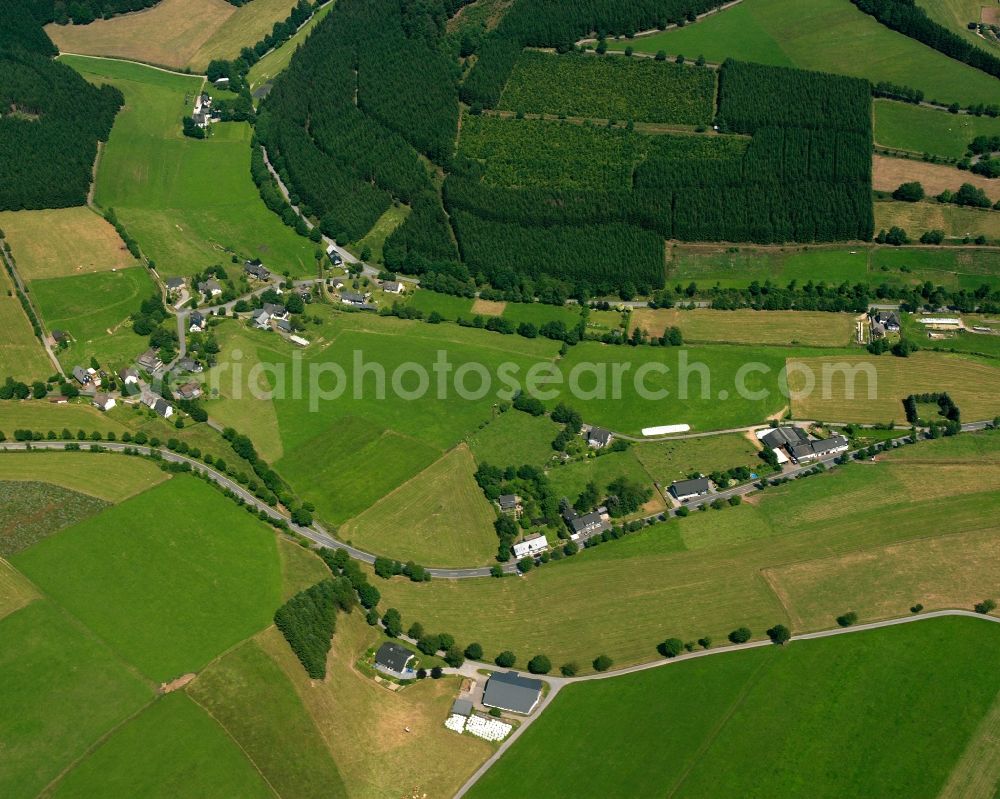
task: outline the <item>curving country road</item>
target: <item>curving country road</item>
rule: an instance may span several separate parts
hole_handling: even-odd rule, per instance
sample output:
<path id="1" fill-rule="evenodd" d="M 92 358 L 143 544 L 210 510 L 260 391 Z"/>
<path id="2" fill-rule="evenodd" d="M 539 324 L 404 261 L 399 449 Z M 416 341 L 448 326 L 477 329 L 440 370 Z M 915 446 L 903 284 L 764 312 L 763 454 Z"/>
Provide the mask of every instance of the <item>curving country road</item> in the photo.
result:
<path id="1" fill-rule="evenodd" d="M 374 565 L 376 555 L 337 540 L 317 521 L 310 528 L 294 524 L 286 514 L 264 503 L 237 482 L 200 461 L 169 450 L 123 442 L 45 441 L 32 442 L 0 442 L 0 451 L 64 450 L 69 446 L 80 446 L 82 450 L 96 444 L 107 451 L 120 453 L 128 449 L 147 455 L 157 452 L 165 461 L 190 465 L 193 470 L 204 474 L 220 486 L 231 491 L 248 503 L 272 518 L 284 520 L 291 530 L 323 547 L 344 550 L 355 560 Z M 492 576 L 492 566 L 464 568 L 426 568 L 431 577 L 439 579 L 462 579 L 487 578 Z M 685 502 L 684 508 L 695 509 L 718 500 L 726 501 L 735 496 L 743 496 L 758 490 L 754 481 Z M 829 468 L 839 456 L 832 455 L 797 466 L 782 473 L 781 478 L 795 478 L 820 465 Z M 982 430 L 992 426 L 991 422 L 982 421 L 963 424 L 962 429 L 967 432 Z M 654 520 L 661 516 L 676 517 L 676 509 L 669 509 L 660 513 L 650 515 L 644 520 Z M 505 574 L 517 574 L 516 561 L 500 565 Z M 893 441 L 901 441 L 909 436 L 903 436 Z M 209 422 L 214 428 L 219 426 Z"/>
<path id="2" fill-rule="evenodd" d="M 521 672 L 522 676 L 542 680 L 551 686 L 531 715 L 522 720 L 520 725 L 500 746 L 496 751 L 466 782 L 455 795 L 455 799 L 463 797 L 484 774 L 496 763 L 525 731 L 542 713 L 565 686 L 575 683 L 609 679 L 695 659 L 765 647 L 775 646 L 769 639 L 738 645 L 729 645 L 682 654 L 672 659 L 662 659 L 610 671 L 571 678 L 542 676 Z M 909 616 L 801 634 L 792 636 L 787 645 L 799 641 L 813 640 L 862 632 L 943 617 L 964 617 L 980 619 L 986 622 L 1000 623 L 1000 617 L 980 614 L 968 610 L 948 609 Z M 481 669 L 491 672 L 508 671 L 492 664 L 467 661 L 460 669 L 444 669 L 445 674 L 457 674 L 475 679 L 482 678 Z"/>

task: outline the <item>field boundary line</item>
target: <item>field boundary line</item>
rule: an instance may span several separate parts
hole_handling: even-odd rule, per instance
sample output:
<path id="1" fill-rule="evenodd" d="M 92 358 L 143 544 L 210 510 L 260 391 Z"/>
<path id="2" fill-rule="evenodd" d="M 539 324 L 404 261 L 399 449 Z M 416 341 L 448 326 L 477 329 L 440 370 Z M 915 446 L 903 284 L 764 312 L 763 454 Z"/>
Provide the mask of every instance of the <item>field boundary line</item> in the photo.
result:
<path id="1" fill-rule="evenodd" d="M 198 707 L 217 725 L 242 753 L 274 795 L 280 799 L 282 798 L 282 794 L 278 791 L 262 771 L 254 759 L 233 735 L 225 725 L 207 708 L 185 689 L 184 692 L 188 699 Z"/>
<path id="2" fill-rule="evenodd" d="M 998 692 L 990 709 L 977 726 L 951 771 L 939 794 L 937 799 L 992 799 L 1000 777 L 1000 692 Z"/>
<path id="3" fill-rule="evenodd" d="M 129 723 L 137 718 L 158 701 L 160 695 L 155 692 L 153 697 L 145 704 L 130 715 L 124 718 L 100 736 L 77 758 L 71 762 L 38 793 L 36 799 L 51 796 L 52 792 L 65 777 L 86 759 L 99 749 L 109 738 Z"/>
<path id="4" fill-rule="evenodd" d="M 59 56 L 65 55 L 89 59 L 130 63 L 174 75 L 185 77 L 200 77 L 204 80 L 208 75 L 192 72 L 187 72 L 179 71 L 147 62 L 131 59 L 122 58 L 110 56 L 104 56 L 80 53 L 69 51 L 59 51 Z"/>
<path id="5" fill-rule="evenodd" d="M 676 795 L 699 762 L 715 742 L 733 715 L 745 702 L 749 694 L 762 677 L 764 673 L 772 664 L 772 659 L 764 659 L 745 681 L 738 694 L 722 716 L 716 723 L 691 757 L 690 761 L 666 795 L 668 799 Z"/>

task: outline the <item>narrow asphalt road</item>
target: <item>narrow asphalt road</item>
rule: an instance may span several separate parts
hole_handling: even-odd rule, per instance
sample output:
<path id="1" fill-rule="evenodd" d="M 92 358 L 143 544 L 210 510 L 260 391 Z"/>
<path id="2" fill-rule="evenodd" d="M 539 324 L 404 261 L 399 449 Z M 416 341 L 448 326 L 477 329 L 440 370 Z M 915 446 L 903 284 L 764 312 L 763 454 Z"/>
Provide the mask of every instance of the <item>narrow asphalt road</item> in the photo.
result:
<path id="1" fill-rule="evenodd" d="M 570 684 L 610 679 L 701 658 L 765 647 L 775 646 L 769 639 L 738 645 L 729 645 L 683 654 L 671 659 L 660 659 L 619 669 L 572 678 L 543 676 L 520 672 L 522 676 L 545 681 L 551 687 L 532 714 L 522 720 L 520 725 L 500 746 L 497 750 L 467 781 L 455 795 L 455 799 L 463 797 L 484 774 L 490 769 L 541 715 L 563 688 Z M 1000 617 L 980 614 L 968 610 L 948 609 L 928 612 L 922 614 L 812 632 L 792 636 L 786 646 L 799 641 L 806 641 L 851 634 L 945 617 L 967 617 L 1000 624 Z M 480 669 L 491 672 L 508 671 L 492 664 L 467 661 L 460 669 L 444 669 L 445 674 L 455 674 L 481 680 Z"/>
<path id="2" fill-rule="evenodd" d="M 238 483 L 200 461 L 165 449 L 157 450 L 166 461 L 189 464 L 193 470 L 204 473 L 219 485 L 232 491 L 245 501 L 273 518 L 285 520 L 293 531 L 323 547 L 345 550 L 352 558 L 373 565 L 377 556 L 336 539 L 316 521 L 311 528 L 292 524 L 288 516 L 262 502 Z M 151 454 L 152 448 L 124 442 L 58 441 L 45 440 L 34 442 L 0 442 L 0 451 L 24 451 L 28 449 L 49 450 L 64 450 L 69 445 L 88 446 L 96 443 L 108 451 L 122 452 L 129 447 L 146 455 Z M 438 579 L 470 579 L 492 577 L 492 566 L 465 568 L 426 568 L 432 577 Z M 757 490 L 754 481 L 692 500 L 683 506 L 692 510 L 720 499 L 726 501 L 732 497 L 745 495 Z M 839 456 L 829 456 L 789 470 L 779 475 L 784 478 L 794 478 L 818 465 L 828 466 Z M 962 425 L 965 431 L 985 430 L 992 423 L 983 421 Z M 517 574 L 517 565 L 513 561 L 500 565 L 505 574 Z M 670 517 L 677 515 L 673 508 L 644 518 L 651 521 L 662 515 Z M 218 423 L 210 423 L 214 429 L 219 429 Z"/>

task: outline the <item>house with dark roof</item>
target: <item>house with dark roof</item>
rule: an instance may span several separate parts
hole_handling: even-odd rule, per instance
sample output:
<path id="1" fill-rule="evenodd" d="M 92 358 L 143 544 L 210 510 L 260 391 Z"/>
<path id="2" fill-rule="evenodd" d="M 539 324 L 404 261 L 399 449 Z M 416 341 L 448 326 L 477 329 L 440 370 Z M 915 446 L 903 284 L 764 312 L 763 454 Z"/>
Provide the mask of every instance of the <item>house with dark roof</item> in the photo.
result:
<path id="1" fill-rule="evenodd" d="M 501 512 L 507 514 L 512 514 L 516 517 L 520 515 L 522 508 L 520 496 L 515 494 L 500 495 L 497 499 L 497 504 Z"/>
<path id="2" fill-rule="evenodd" d="M 350 291 L 342 291 L 340 295 L 342 304 L 358 307 L 364 306 L 367 303 L 368 295 Z"/>
<path id="3" fill-rule="evenodd" d="M 404 293 L 405 289 L 404 284 L 398 281 L 383 281 L 380 283 L 380 287 L 385 293 L 400 294 Z"/>
<path id="4" fill-rule="evenodd" d="M 211 298 L 222 294 L 222 288 L 220 283 L 213 279 L 200 282 L 197 285 L 199 292 Z"/>
<path id="5" fill-rule="evenodd" d="M 123 385 L 136 385 L 139 381 L 139 372 L 134 368 L 130 367 L 120 369 L 117 374 Z"/>
<path id="6" fill-rule="evenodd" d="M 669 492 L 680 502 L 684 502 L 709 493 L 711 490 L 711 484 L 707 478 L 702 477 L 698 478 L 672 482 Z"/>
<path id="7" fill-rule="evenodd" d="M 155 349 L 149 349 L 136 360 L 139 366 L 151 372 L 155 372 L 163 367 L 163 363 Z"/>
<path id="8" fill-rule="evenodd" d="M 805 431 L 800 428 L 792 426 L 777 427 L 765 434 L 761 439 L 768 448 L 773 449 L 791 448 L 809 440 L 808 435 Z"/>
<path id="9" fill-rule="evenodd" d="M 164 418 L 170 418 L 173 414 L 173 409 L 172 405 L 162 398 L 157 398 L 152 405 L 154 412 Z"/>
<path id="10" fill-rule="evenodd" d="M 280 331 L 287 334 L 291 334 L 293 332 L 293 328 L 292 324 L 289 320 L 285 319 L 279 319 L 275 321 L 275 327 Z"/>
<path id="11" fill-rule="evenodd" d="M 593 427 L 588 430 L 586 436 L 588 445 L 593 448 L 600 449 L 610 444 L 613 439 L 613 434 L 609 431 L 603 428 Z"/>
<path id="12" fill-rule="evenodd" d="M 175 371 L 182 372 L 201 373 L 204 369 L 202 365 L 197 361 L 189 357 L 185 357 L 178 360 L 175 367 Z"/>
<path id="13" fill-rule="evenodd" d="M 190 326 L 189 328 L 190 332 L 200 332 L 204 330 L 206 325 L 206 320 L 203 314 L 195 310 L 190 316 Z"/>
<path id="14" fill-rule="evenodd" d="M 541 698 L 543 684 L 541 680 L 526 678 L 514 672 L 496 672 L 491 675 L 486 684 L 482 701 L 484 705 L 524 715 L 528 715 L 534 710 Z"/>
<path id="15" fill-rule="evenodd" d="M 842 435 L 836 435 L 826 439 L 805 441 L 789 448 L 789 452 L 793 460 L 797 463 L 802 463 L 822 457 L 847 451 L 849 444 L 848 440 Z"/>
<path id="16" fill-rule="evenodd" d="M 73 367 L 72 374 L 75 380 L 82 385 L 88 385 L 91 381 L 91 375 L 82 367 L 78 365 Z"/>
<path id="17" fill-rule="evenodd" d="M 177 389 L 177 393 L 182 399 L 191 400 L 199 397 L 203 393 L 200 384 L 194 381 L 190 381 L 181 386 Z"/>
<path id="18" fill-rule="evenodd" d="M 330 244 L 327 248 L 326 252 L 332 263 L 338 266 L 343 263 L 343 259 L 333 244 Z"/>
<path id="19" fill-rule="evenodd" d="M 871 315 L 871 319 L 873 330 L 878 326 L 883 332 L 899 332 L 901 328 L 900 320 L 897 312 L 886 310 L 876 310 Z"/>
<path id="20" fill-rule="evenodd" d="M 258 258 L 253 260 L 249 260 L 244 263 L 244 272 L 249 276 L 259 280 L 265 281 L 270 280 L 271 274 L 268 269 L 264 267 Z"/>
<path id="21" fill-rule="evenodd" d="M 455 700 L 451 709 L 451 714 L 467 717 L 471 716 L 473 709 L 473 702 L 469 699 L 459 697 Z"/>
<path id="22" fill-rule="evenodd" d="M 107 393 L 101 392 L 94 395 L 92 402 L 93 405 L 102 411 L 107 411 L 116 406 L 116 400 Z"/>
<path id="23" fill-rule="evenodd" d="M 68 333 L 59 329 L 53 329 L 51 333 L 51 338 L 52 344 L 56 345 L 60 344 L 64 341 L 68 341 L 70 337 Z"/>
<path id="24" fill-rule="evenodd" d="M 263 311 L 267 313 L 270 319 L 288 319 L 288 314 L 287 309 L 283 305 L 272 303 L 264 303 L 262 309 Z"/>
<path id="25" fill-rule="evenodd" d="M 385 641 L 377 651 L 375 657 L 375 668 L 394 677 L 405 679 L 412 675 L 414 671 L 409 665 L 415 657 L 411 651 L 396 643 Z"/>
<path id="26" fill-rule="evenodd" d="M 267 312 L 263 310 L 255 311 L 251 317 L 255 327 L 262 330 L 269 329 L 271 316 Z"/>
<path id="27" fill-rule="evenodd" d="M 602 533 L 610 529 L 610 519 L 605 508 L 601 507 L 594 511 L 583 515 L 578 514 L 576 510 L 569 504 L 568 500 L 563 500 L 563 518 L 571 532 L 571 539 L 575 541 L 581 537 L 588 538 L 596 534 Z"/>

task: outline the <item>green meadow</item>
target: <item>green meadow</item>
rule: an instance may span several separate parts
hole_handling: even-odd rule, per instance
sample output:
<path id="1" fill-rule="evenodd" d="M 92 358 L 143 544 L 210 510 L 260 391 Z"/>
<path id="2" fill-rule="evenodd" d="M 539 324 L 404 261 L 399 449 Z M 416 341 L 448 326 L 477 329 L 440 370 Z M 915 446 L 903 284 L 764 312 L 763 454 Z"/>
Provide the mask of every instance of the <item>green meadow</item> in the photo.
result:
<path id="1" fill-rule="evenodd" d="M 746 624 L 759 639 L 766 629 L 780 621 L 797 633 L 834 627 L 837 615 L 855 609 L 864 621 L 906 615 L 916 601 L 928 608 L 970 607 L 992 591 L 1000 579 L 993 520 L 1000 507 L 1000 464 L 996 434 L 985 434 L 974 449 L 962 451 L 925 442 L 900 453 L 910 456 L 855 464 L 768 490 L 740 506 L 692 513 L 542 567 L 519 579 L 436 581 L 420 586 L 401 579 L 376 581 L 386 604 L 401 609 L 406 625 L 418 619 L 428 629 L 447 630 L 459 640 L 479 640 L 489 657 L 506 648 L 516 654 L 522 667 L 533 654 L 545 653 L 555 665 L 574 660 L 584 670 L 603 651 L 622 666 L 656 659 L 656 645 L 670 635 L 690 642 L 706 635 L 721 643 L 733 628 Z M 557 613 L 537 614 L 538 607 L 559 608 Z"/>
<path id="2" fill-rule="evenodd" d="M 978 725 L 988 716 L 1000 689 L 1000 677 L 969 666 L 987 662 L 1000 643 L 1000 626 L 976 620 L 948 618 L 824 639 L 716 656 L 608 679 L 569 686 L 468 794 L 473 798 L 504 795 L 643 796 L 709 797 L 728 796 L 870 796 L 910 798 L 937 796 L 955 769 L 964 767 L 963 752 L 977 745 Z M 594 758 L 594 739 L 580 731 L 600 734 L 600 758 Z"/>
<path id="3" fill-rule="evenodd" d="M 134 267 L 116 272 L 104 272 L 31 281 L 30 291 L 49 330 L 59 329 L 69 332 L 74 340 L 66 350 L 56 351 L 65 369 L 77 364 L 88 364 L 92 356 L 102 362 L 126 363 L 146 349 L 146 338 L 133 334 L 129 316 L 139 310 L 142 301 L 160 293 L 144 267 Z"/>
<path id="4" fill-rule="evenodd" d="M 875 113 L 875 143 L 883 146 L 953 158 L 961 158 L 974 138 L 981 135 L 988 136 L 1000 135 L 1000 119 L 963 114 L 951 114 L 941 110 L 878 98 L 874 103 Z"/>
<path id="5" fill-rule="evenodd" d="M 631 447 L 638 459 L 657 482 L 664 486 L 697 473 L 708 474 L 717 470 L 726 470 L 740 466 L 746 466 L 754 470 L 763 465 L 757 456 L 758 449 L 748 438 L 740 434 L 726 434 L 701 438 L 638 443 Z"/>
<path id="6" fill-rule="evenodd" d="M 653 347 L 627 347 L 584 342 L 572 348 L 559 364 L 564 380 L 562 385 L 554 388 L 551 404 L 564 400 L 579 410 L 586 421 L 621 432 L 638 434 L 642 428 L 673 424 L 689 424 L 694 431 L 732 428 L 763 422 L 787 403 L 780 390 L 779 377 L 784 367 L 786 354 L 796 350 L 781 348 L 733 346 Z M 737 383 L 743 366 L 752 362 L 762 371 L 743 372 L 744 397 L 738 394 Z M 649 398 L 641 396 L 640 387 L 644 387 Z M 622 372 L 621 380 L 615 380 L 615 371 Z"/>
<path id="7" fill-rule="evenodd" d="M 927 98 L 949 103 L 955 101 L 964 105 L 996 102 L 996 80 L 985 73 L 950 58 L 904 35 L 891 30 L 856 8 L 847 0 L 745 0 L 737 5 L 690 25 L 646 37 L 611 41 L 608 47 L 621 50 L 629 46 L 638 51 L 654 53 L 663 49 L 670 55 L 683 54 L 691 59 L 703 54 L 708 61 L 720 63 L 729 57 L 755 62 L 835 73 L 910 86 L 923 90 Z"/>
<path id="8" fill-rule="evenodd" d="M 783 287 L 794 279 L 800 285 L 810 281 L 830 284 L 863 283 L 875 287 L 884 282 L 893 285 L 919 285 L 926 281 L 949 288 L 975 289 L 984 284 L 1000 287 L 1000 250 L 992 249 L 865 246 L 854 248 L 770 248 L 676 245 L 672 249 L 666 276 L 666 287 L 684 289 L 692 282 L 702 289 L 720 286 L 724 288 L 745 287 L 752 281 L 771 281 Z M 954 207 L 954 211 L 972 210 Z"/>
<path id="9" fill-rule="evenodd" d="M 173 693 L 162 698 L 115 732 L 58 783 L 52 795 L 61 799 L 72 799 L 99 796 L 141 796 L 147 799 L 175 799 L 180 796 L 234 796 L 263 799 L 275 796 L 258 771 L 223 728 L 184 693 Z"/>
<path id="10" fill-rule="evenodd" d="M 279 666 L 262 649 L 255 639 L 242 644 L 209 666 L 187 689 L 188 695 L 220 723 L 253 762 L 279 796 L 301 799 L 330 799 L 347 796 L 343 780 L 313 721 L 293 687 Z M 226 794 L 232 789 L 222 786 Z"/>
<path id="11" fill-rule="evenodd" d="M 271 270 L 296 275 L 313 274 L 315 244 L 295 234 L 264 206 L 250 177 L 250 126 L 241 122 L 214 124 L 207 140 L 186 139 L 181 132 L 181 117 L 191 114 L 194 97 L 202 88 L 202 78 L 163 73 L 148 67 L 120 61 L 64 56 L 65 62 L 95 83 L 109 82 L 123 91 L 127 105 L 119 114 L 100 162 L 94 200 L 103 208 L 114 208 L 122 223 L 163 275 L 190 275 L 207 266 L 229 260 L 230 251 L 241 257 L 259 257 Z"/>
<path id="12" fill-rule="evenodd" d="M 525 413 L 509 411 L 497 415 L 469 436 L 467 442 L 477 462 L 498 465 L 514 465 L 529 464 L 542 468 L 556 454 L 551 445 L 561 428 L 547 417 L 534 417 Z"/>
<path id="13" fill-rule="evenodd" d="M 37 600 L 0 620 L 0 702 L 5 710 L 0 716 L 0 747 L 5 755 L 0 760 L 0 794 L 9 797 L 36 796 L 66 768 L 85 753 L 91 744 L 153 699 L 153 686 L 118 658 L 100 638 L 49 599 Z"/>
<path id="14" fill-rule="evenodd" d="M 421 311 L 427 316 L 436 311 L 445 319 L 453 321 L 461 317 L 470 318 L 473 302 L 471 298 L 460 297 L 421 289 L 412 293 L 406 304 Z"/>
<path id="15" fill-rule="evenodd" d="M 267 626 L 276 607 L 280 604 L 281 576 L 271 529 L 221 497 L 216 490 L 193 477 L 179 476 L 67 529 L 13 558 L 14 565 L 53 599 L 96 633 L 121 657 L 151 679 L 163 681 L 199 669 L 234 643 Z"/>
<path id="16" fill-rule="evenodd" d="M 301 373 L 307 378 L 316 366 L 318 392 L 307 388 L 296 394 L 288 381 L 283 389 L 274 375 L 265 379 L 275 394 L 265 399 L 237 398 L 229 377 L 224 375 L 220 391 L 225 399 L 209 402 L 209 413 L 221 406 L 225 419 L 254 438 L 262 427 L 281 456 L 272 464 L 303 498 L 313 501 L 322 520 L 338 525 L 356 515 L 431 464 L 493 416 L 499 385 L 494 377 L 491 393 L 478 399 L 457 398 L 451 377 L 445 383 L 447 402 L 438 398 L 438 377 L 431 369 L 443 352 L 455 371 L 464 364 L 483 364 L 494 376 L 500 363 L 511 360 L 523 373 L 538 360 L 552 360 L 558 345 L 548 339 L 519 340 L 517 352 L 510 352 L 507 337 L 481 330 L 450 325 L 433 325 L 365 314 L 333 312 L 310 336 L 314 343 L 302 358 Z M 228 325 L 219 329 L 223 352 L 219 362 L 227 363 L 238 348 L 245 377 L 255 363 L 272 364 L 291 380 L 294 356 L 291 347 L 273 336 Z M 430 379 L 426 394 L 406 398 L 420 387 L 407 363 L 422 365 Z M 355 383 L 355 362 L 370 366 Z M 467 386 L 474 391 L 480 383 L 474 374 L 467 378 Z M 341 383 L 335 369 L 342 369 L 347 382 Z"/>

